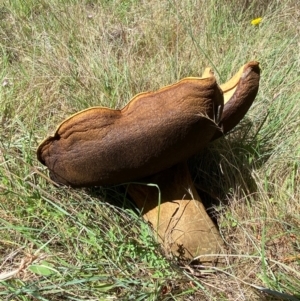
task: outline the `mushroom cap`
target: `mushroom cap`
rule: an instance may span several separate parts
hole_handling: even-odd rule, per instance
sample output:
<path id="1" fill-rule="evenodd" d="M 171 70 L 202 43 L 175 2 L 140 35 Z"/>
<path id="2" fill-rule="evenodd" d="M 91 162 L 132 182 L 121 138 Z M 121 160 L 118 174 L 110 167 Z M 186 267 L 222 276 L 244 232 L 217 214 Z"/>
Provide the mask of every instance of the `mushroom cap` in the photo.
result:
<path id="1" fill-rule="evenodd" d="M 256 61 L 251 61 L 246 64 L 242 66 L 236 74 L 228 81 L 220 86 L 223 93 L 224 101 L 224 107 L 220 115 L 218 126 L 219 127 L 212 139 L 213 141 L 232 130 L 242 119 L 245 115 L 251 106 L 257 94 L 259 88 L 260 72 L 259 63 Z M 211 68 L 206 68 L 202 75 L 204 77 L 209 75 L 213 75 Z"/>
<path id="2" fill-rule="evenodd" d="M 256 96 L 259 85 L 260 71 L 258 62 L 253 61 L 246 64 L 226 83 L 219 87 L 212 72 L 208 67 L 201 78 L 186 78 L 172 85 L 167 86 L 155 92 L 148 92 L 137 94 L 122 110 L 115 110 L 103 107 L 93 107 L 77 113 L 68 118 L 59 125 L 54 135 L 47 138 L 38 147 L 37 154 L 38 160 L 50 169 L 50 176 L 55 182 L 76 187 L 118 184 L 147 177 L 166 169 L 186 159 L 196 153 L 211 141 L 218 138 L 235 127 L 247 112 Z"/>
<path id="3" fill-rule="evenodd" d="M 251 61 L 240 68 L 240 69 L 229 81 L 224 84 L 220 86 L 224 94 L 224 106 L 221 118 L 218 125 L 222 132 L 218 131 L 217 130 L 213 138 L 214 139 L 219 137 L 223 134 L 221 133 L 225 134 L 234 128 L 241 120 L 245 115 L 251 106 L 257 94 L 259 88 L 260 72 L 259 63 L 255 61 Z"/>
<path id="4" fill-rule="evenodd" d="M 38 160 L 50 169 L 50 176 L 55 182 L 76 187 L 103 185 L 112 185 L 131 181 L 155 174 L 170 167 L 179 162 L 183 161 L 203 148 L 212 138 L 217 130 L 218 114 L 223 109 L 223 94 L 212 74 L 204 78 L 186 78 L 174 84 L 163 88 L 155 92 L 149 92 L 138 94 L 121 111 L 102 107 L 94 107 L 80 112 L 68 118 L 59 125 L 54 135 L 47 138 L 38 147 L 37 154 Z"/>

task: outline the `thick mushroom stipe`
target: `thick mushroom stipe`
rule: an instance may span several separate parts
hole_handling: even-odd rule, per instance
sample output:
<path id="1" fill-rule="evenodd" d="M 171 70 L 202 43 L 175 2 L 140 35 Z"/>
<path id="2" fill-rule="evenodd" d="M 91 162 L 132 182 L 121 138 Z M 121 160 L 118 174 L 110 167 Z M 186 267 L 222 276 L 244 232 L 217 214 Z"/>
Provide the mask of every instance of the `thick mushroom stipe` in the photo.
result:
<path id="1" fill-rule="evenodd" d="M 158 186 L 147 186 L 144 184 L 130 184 L 127 191 L 140 209 L 145 220 L 150 223 L 157 237 L 157 239 L 163 246 L 166 254 L 171 254 L 182 259 L 191 259 L 199 255 L 208 254 L 218 254 L 223 246 L 223 242 L 217 228 L 208 215 L 195 188 L 186 163 L 184 162 L 176 165 L 151 177 L 144 179 L 144 183 L 156 184 Z M 200 261 L 212 261 L 217 258 L 213 256 L 202 256 Z"/>
<path id="2" fill-rule="evenodd" d="M 215 254 L 222 248 L 223 242 L 216 227 L 209 217 L 193 184 L 186 162 L 189 157 L 197 153 L 210 142 L 225 134 L 236 126 L 249 109 L 258 91 L 260 70 L 257 62 L 250 62 L 241 68 L 237 74 L 225 84 L 218 86 L 211 70 L 206 68 L 202 78 L 187 78 L 157 91 L 138 94 L 121 111 L 100 107 L 95 107 L 79 112 L 61 123 L 54 134 L 43 141 L 37 149 L 38 160 L 49 168 L 51 179 L 60 184 L 76 187 L 115 185 L 132 181 L 157 184 L 161 192 L 161 200 L 158 196 L 158 189 L 141 184 L 129 184 L 128 192 L 140 209 L 145 219 L 150 222 L 158 238 L 168 253 L 188 259 L 201 255 Z M 214 260 L 213 256 L 206 259 Z"/>

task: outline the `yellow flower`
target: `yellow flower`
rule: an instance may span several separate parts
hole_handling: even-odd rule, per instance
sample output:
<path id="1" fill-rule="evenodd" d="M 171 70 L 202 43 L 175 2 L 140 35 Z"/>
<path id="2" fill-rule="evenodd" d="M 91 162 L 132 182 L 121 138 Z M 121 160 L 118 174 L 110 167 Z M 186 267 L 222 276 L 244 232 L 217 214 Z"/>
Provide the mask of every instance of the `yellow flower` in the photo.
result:
<path id="1" fill-rule="evenodd" d="M 254 26 L 256 26 L 260 24 L 262 20 L 262 18 L 260 17 L 258 18 L 256 18 L 251 21 L 251 24 Z"/>

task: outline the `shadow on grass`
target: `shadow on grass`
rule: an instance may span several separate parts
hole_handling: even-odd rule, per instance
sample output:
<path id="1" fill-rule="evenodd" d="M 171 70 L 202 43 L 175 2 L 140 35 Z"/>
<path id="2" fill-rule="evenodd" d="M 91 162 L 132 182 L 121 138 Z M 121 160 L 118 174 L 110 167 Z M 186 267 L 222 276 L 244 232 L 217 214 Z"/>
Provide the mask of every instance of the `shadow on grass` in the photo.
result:
<path id="1" fill-rule="evenodd" d="M 262 120 L 261 124 L 255 125 L 248 119 L 244 119 L 230 134 L 211 143 L 198 154 L 189 160 L 189 166 L 192 176 L 194 182 L 199 194 L 208 213 L 215 222 L 218 214 L 215 207 L 219 207 L 227 206 L 231 196 L 238 194 L 242 200 L 245 196 L 255 194 L 258 190 L 255 177 L 254 178 L 255 171 L 265 164 L 272 152 L 266 142 L 262 143 L 259 131 L 265 120 Z"/>

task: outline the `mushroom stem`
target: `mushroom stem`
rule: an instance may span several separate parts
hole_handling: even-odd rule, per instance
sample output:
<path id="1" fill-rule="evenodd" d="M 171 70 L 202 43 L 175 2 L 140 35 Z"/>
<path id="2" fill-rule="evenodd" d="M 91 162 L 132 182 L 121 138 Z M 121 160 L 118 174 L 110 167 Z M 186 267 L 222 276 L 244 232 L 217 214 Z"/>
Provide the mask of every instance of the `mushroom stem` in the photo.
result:
<path id="1" fill-rule="evenodd" d="M 139 184 L 130 184 L 128 187 L 128 193 L 140 209 L 145 220 L 151 224 L 157 236 L 158 241 L 162 244 L 165 250 L 166 254 L 172 254 L 183 259 L 192 259 L 197 256 L 208 254 L 217 254 L 224 243 L 217 228 L 208 215 L 195 188 L 186 162 L 182 162 L 170 168 L 150 177 L 144 179 L 145 183 L 151 183 L 156 185 L 147 186 L 143 183 Z M 211 261 L 216 259 L 210 256 L 208 257 L 202 257 L 200 261 Z"/>

